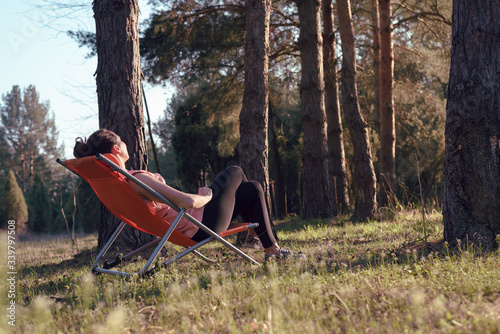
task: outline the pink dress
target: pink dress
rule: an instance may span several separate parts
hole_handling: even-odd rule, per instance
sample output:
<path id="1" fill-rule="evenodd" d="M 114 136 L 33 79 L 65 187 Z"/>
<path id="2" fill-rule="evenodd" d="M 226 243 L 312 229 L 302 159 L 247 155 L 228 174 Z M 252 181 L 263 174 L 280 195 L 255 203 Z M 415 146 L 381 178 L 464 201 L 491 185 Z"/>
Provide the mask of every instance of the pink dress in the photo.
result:
<path id="1" fill-rule="evenodd" d="M 161 217 L 167 222 L 172 223 L 177 216 L 178 212 L 166 204 L 152 200 L 146 197 L 140 196 L 146 202 L 150 209 Z M 182 233 L 186 236 L 190 238 L 195 235 L 199 228 L 199 227 L 184 217 L 179 221 L 176 229 Z M 162 183 L 166 183 L 164 179 L 160 174 L 156 173 L 152 173 L 147 171 L 141 170 L 133 170 L 128 172 L 133 175 L 140 173 L 143 173 L 153 177 Z M 189 209 L 185 211 L 199 221 L 202 220 L 204 208 L 198 209 Z"/>

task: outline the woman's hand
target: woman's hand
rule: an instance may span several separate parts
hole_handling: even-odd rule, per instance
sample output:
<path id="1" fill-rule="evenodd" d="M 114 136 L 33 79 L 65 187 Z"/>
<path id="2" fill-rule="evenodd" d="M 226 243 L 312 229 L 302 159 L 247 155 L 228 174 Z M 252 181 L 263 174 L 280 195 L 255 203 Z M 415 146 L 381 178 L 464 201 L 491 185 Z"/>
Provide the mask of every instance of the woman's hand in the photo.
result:
<path id="1" fill-rule="evenodd" d="M 198 196 L 201 196 L 195 201 L 193 209 L 194 208 L 200 208 L 205 206 L 211 200 L 213 195 L 212 193 L 212 189 L 207 187 L 202 187 L 198 189 Z"/>
<path id="2" fill-rule="evenodd" d="M 207 187 L 200 187 L 198 190 L 198 195 L 205 196 L 206 196 L 210 197 L 211 200 L 212 196 L 212 189 Z"/>

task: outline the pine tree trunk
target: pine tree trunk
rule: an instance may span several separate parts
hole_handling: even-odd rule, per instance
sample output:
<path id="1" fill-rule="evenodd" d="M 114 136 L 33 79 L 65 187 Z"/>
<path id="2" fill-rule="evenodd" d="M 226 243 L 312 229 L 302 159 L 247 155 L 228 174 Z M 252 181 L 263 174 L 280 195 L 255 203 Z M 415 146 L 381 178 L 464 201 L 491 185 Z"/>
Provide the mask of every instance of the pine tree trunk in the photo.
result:
<path id="1" fill-rule="evenodd" d="M 443 207 L 444 229 L 444 239 L 453 246 L 458 240 L 467 241 L 486 247 L 497 247 L 494 237 L 500 233 L 500 205 L 498 205 L 500 196 L 500 110 L 498 105 L 500 88 L 499 74 L 500 64 L 500 42 L 498 35 L 500 28 L 500 7 L 496 1 L 480 0 L 453 0 L 453 11 L 451 64 L 448 90 L 447 115 L 445 133 L 445 149 L 444 172 L 445 183 Z"/>
<path id="2" fill-rule="evenodd" d="M 270 201 L 268 159 L 268 104 L 269 98 L 268 75 L 269 35 L 270 13 L 270 0 L 246 0 L 246 31 L 245 54 L 245 72 L 243 102 L 240 118 L 240 133 L 239 154 L 242 168 L 249 179 L 255 180 L 261 183 L 267 196 L 268 204 Z"/>
<path id="3" fill-rule="evenodd" d="M 342 78 L 341 92 L 342 96 L 344 113 L 352 140 L 353 148 L 354 178 L 353 177 L 355 200 L 355 207 L 351 220 L 356 221 L 362 221 L 373 217 L 377 209 L 376 192 L 376 179 L 372 160 L 370 144 L 367 131 L 367 126 L 360 111 L 356 81 L 356 55 L 352 17 L 349 0 L 337 0 L 337 7 L 343 57 L 342 68 L 341 74 Z"/>
<path id="4" fill-rule="evenodd" d="M 329 162 L 329 173 L 330 189 L 332 201 L 332 213 L 335 215 L 349 207 L 348 180 L 346 170 L 346 166 L 344 144 L 339 95 L 337 76 L 337 58 L 335 53 L 336 45 L 334 30 L 334 20 L 333 5 L 332 1 L 322 1 L 323 27 L 324 27 L 323 50 L 325 92 L 325 106 L 328 126 L 327 130 Z"/>
<path id="5" fill-rule="evenodd" d="M 395 193 L 395 144 L 396 140 L 395 123 L 393 96 L 393 78 L 394 68 L 392 38 L 392 23 L 391 0 L 379 0 L 380 48 L 380 54 L 381 58 L 380 67 L 380 161 L 380 187 L 379 194 L 381 206 L 389 204 Z"/>
<path id="6" fill-rule="evenodd" d="M 96 42 L 98 61 L 96 77 L 99 112 L 99 126 L 113 131 L 118 134 L 128 147 L 130 159 L 127 165 L 128 169 L 147 169 L 147 149 L 142 105 L 141 76 L 142 75 L 140 62 L 139 47 L 138 15 L 139 11 L 138 0 L 113 1 L 109 0 L 95 0 L 93 4 L 94 15 L 96 24 Z M 108 210 L 103 207 L 101 211 L 101 218 L 99 230 L 98 247 L 102 247 L 120 223 Z M 133 246 L 144 243 L 152 238 L 148 235 L 128 227 L 122 233 L 123 237 L 121 241 Z"/>
<path id="7" fill-rule="evenodd" d="M 302 68 L 301 75 L 300 91 L 302 114 L 303 147 L 302 156 L 303 163 L 302 182 L 303 214 L 305 218 L 312 218 L 327 217 L 332 214 L 329 200 L 328 161 L 327 124 L 325 108 L 323 63 L 320 6 L 320 2 L 316 0 L 298 0 L 298 9 L 300 24 L 299 46 L 301 55 L 301 64 Z"/>
<path id="8" fill-rule="evenodd" d="M 376 133 L 380 136 L 380 31 L 379 8 L 379 0 L 371 0 L 372 4 L 372 11 L 371 16 L 372 22 L 373 42 L 372 46 L 373 56 L 374 87 L 374 97 L 373 101 L 374 105 L 373 115 Z"/>
<path id="9" fill-rule="evenodd" d="M 270 102 L 269 109 L 269 131 L 270 141 L 269 139 L 270 147 L 270 161 L 274 168 L 272 168 L 272 177 L 274 180 L 272 195 L 273 208 L 275 217 L 280 218 L 287 216 L 285 183 L 284 176 L 284 172 L 282 167 L 282 163 L 277 142 L 276 129 L 273 115 L 272 105 Z"/>
<path id="10" fill-rule="evenodd" d="M 268 138 L 268 119 L 269 87 L 268 76 L 269 54 L 269 31 L 271 4 L 270 0 L 246 0 L 246 29 L 245 52 L 245 71 L 243 101 L 240 116 L 240 134 L 239 151 L 241 166 L 248 178 L 259 182 L 262 186 L 265 194 L 272 226 L 276 239 L 278 239 L 275 233 L 270 205 L 271 201 L 269 181 Z"/>

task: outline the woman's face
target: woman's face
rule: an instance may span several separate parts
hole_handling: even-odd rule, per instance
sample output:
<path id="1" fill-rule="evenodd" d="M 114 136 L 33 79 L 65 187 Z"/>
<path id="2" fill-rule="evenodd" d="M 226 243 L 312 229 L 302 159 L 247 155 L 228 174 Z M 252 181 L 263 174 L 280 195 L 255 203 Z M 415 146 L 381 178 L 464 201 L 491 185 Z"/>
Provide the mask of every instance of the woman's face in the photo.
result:
<path id="1" fill-rule="evenodd" d="M 115 145 L 118 147 L 117 154 L 122 160 L 124 162 L 126 162 L 129 158 L 128 150 L 126 145 L 121 139 L 118 135 L 118 143 Z"/>

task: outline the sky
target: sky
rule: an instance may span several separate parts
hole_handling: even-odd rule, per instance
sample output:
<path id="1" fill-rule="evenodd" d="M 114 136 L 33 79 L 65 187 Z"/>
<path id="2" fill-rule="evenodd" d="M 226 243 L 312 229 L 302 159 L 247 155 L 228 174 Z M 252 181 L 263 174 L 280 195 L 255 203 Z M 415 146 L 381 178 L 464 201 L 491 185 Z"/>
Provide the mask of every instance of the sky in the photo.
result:
<path id="1" fill-rule="evenodd" d="M 72 151 L 75 138 L 88 136 L 98 128 L 98 111 L 95 79 L 93 75 L 97 65 L 96 57 L 86 58 L 89 51 L 86 47 L 80 48 L 76 42 L 65 33 L 69 30 L 85 30 L 95 32 L 95 26 L 91 4 L 92 0 L 84 1 L 84 6 L 64 10 L 47 7 L 49 2 L 76 3 L 70 0 L 20 0 L 4 2 L 0 16 L 0 62 L 1 66 L 0 83 L 0 97 L 9 93 L 16 84 L 22 89 L 34 84 L 42 102 L 49 102 L 51 111 L 54 115 L 57 129 L 59 133 L 59 144 L 65 147 L 65 158 L 72 158 Z M 147 102 L 152 122 L 157 121 L 163 114 L 172 93 L 169 89 L 144 83 Z M 146 0 L 138 0 L 141 11 L 140 20 L 145 20 L 150 12 Z"/>

